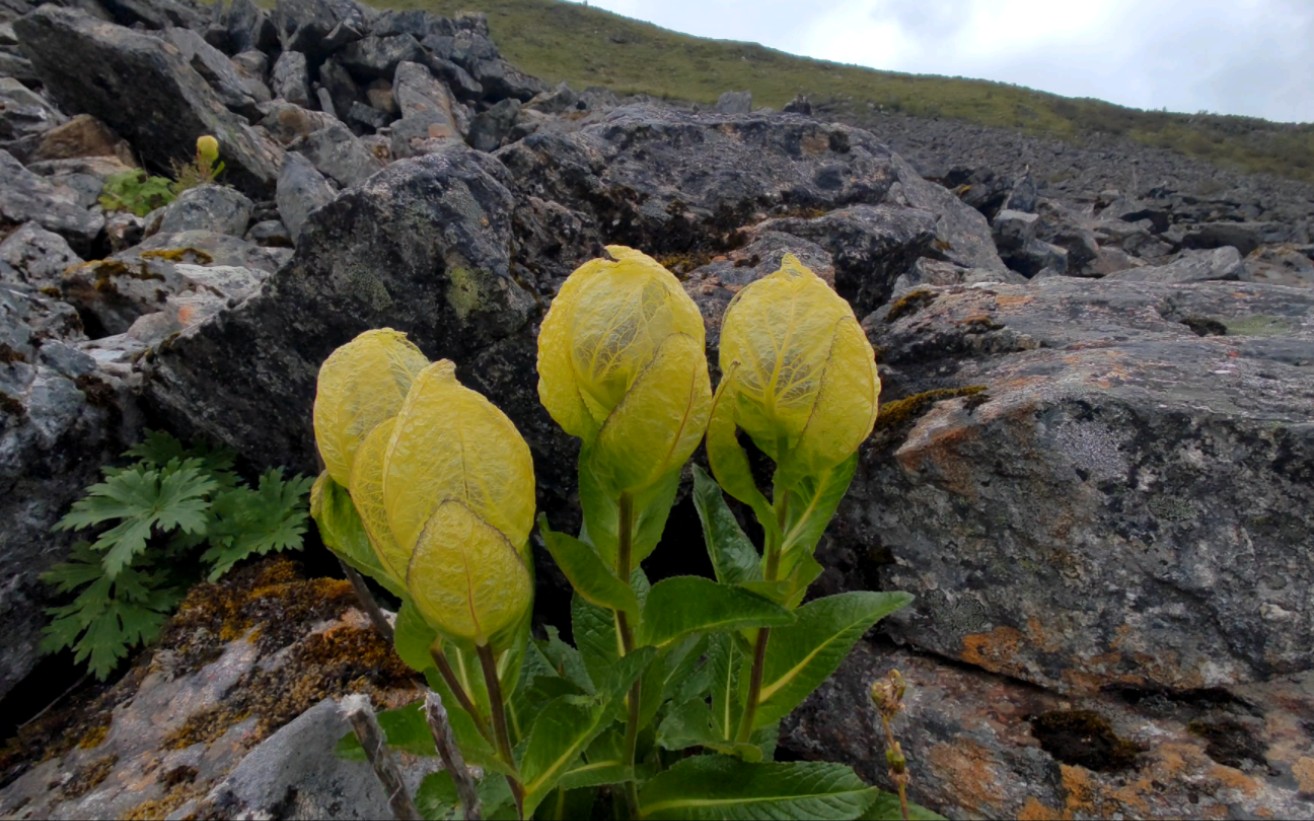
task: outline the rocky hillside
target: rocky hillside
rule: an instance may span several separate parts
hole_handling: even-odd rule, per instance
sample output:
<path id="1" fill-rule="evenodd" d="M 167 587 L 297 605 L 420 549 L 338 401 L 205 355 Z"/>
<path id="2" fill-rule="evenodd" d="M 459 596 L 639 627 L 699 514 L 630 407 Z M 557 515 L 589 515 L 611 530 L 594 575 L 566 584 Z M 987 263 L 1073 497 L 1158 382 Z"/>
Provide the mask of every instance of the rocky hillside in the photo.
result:
<path id="1" fill-rule="evenodd" d="M 502 59 L 483 17 L 372 10 L 348 0 L 281 0 L 268 12 L 245 0 L 208 9 L 180 0 L 87 0 L 30 8 L 25 0 L 0 0 L 0 562 L 0 696 L 33 671 L 46 591 L 36 578 L 70 547 L 47 530 L 103 465 L 150 425 L 232 446 L 252 465 L 315 469 L 309 414 L 319 362 L 365 328 L 394 326 L 504 408 L 533 447 L 543 511 L 567 521 L 576 454 L 533 393 L 536 324 L 566 274 L 611 242 L 642 248 L 676 272 L 704 313 L 714 348 L 720 314 L 734 293 L 794 252 L 852 303 L 879 354 L 883 412 L 824 548 L 822 589 L 908 589 L 918 601 L 870 639 L 782 730 L 788 755 L 847 760 L 874 783 L 886 778 L 866 685 L 897 666 L 913 686 L 900 732 L 914 768 L 913 797 L 951 817 L 1307 816 L 1314 812 L 1314 599 L 1314 252 L 1309 191 L 1298 184 L 1204 172 L 1170 154 L 1125 155 L 944 123 L 923 129 L 880 114 L 845 124 L 800 100 L 776 114 L 735 93 L 704 109 L 546 85 Z M 397 683 L 351 666 L 358 644 L 323 647 L 362 625 L 342 600 L 318 610 L 293 591 L 252 612 L 285 614 L 275 645 L 255 639 L 272 631 L 239 604 L 271 589 L 258 581 L 231 606 L 183 609 L 167 643 L 95 703 L 72 703 L 57 745 L 27 741 L 0 776 L 0 813 L 25 817 L 188 813 L 376 817 L 380 795 L 343 792 L 344 777 L 281 766 L 313 739 L 341 732 L 335 710 L 310 706 L 357 683 L 384 699 Z M 138 164 L 161 174 L 190 159 L 198 135 L 217 135 L 227 169 L 219 185 L 201 185 L 141 218 L 99 204 L 106 178 Z M 325 682 L 271 684 L 279 663 L 302 652 L 328 663 Z M 541 617 L 559 618 L 560 591 L 543 565 Z M 673 546 L 653 573 L 681 571 Z M 688 509 L 671 526 L 691 530 Z"/>

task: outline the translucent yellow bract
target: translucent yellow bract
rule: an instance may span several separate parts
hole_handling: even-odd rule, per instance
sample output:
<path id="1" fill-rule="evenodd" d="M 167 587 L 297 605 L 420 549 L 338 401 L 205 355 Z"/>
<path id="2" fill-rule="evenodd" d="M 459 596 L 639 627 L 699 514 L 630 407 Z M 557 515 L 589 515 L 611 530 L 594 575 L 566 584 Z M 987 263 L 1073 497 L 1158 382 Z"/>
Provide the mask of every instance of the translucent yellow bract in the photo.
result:
<path id="1" fill-rule="evenodd" d="M 712 393 L 706 367 L 704 325 L 700 312 L 672 274 L 647 255 L 624 246 L 608 246 L 611 259 L 593 259 L 572 273 L 554 300 L 542 324 L 538 342 L 539 397 L 546 409 L 566 432 L 599 446 L 594 450 L 618 491 L 634 491 L 684 464 L 705 431 Z"/>
<path id="2" fill-rule="evenodd" d="M 390 329 L 378 329 L 365 332 L 333 352 L 323 364 L 319 373 L 313 413 L 313 425 L 319 452 L 331 477 L 341 486 L 350 487 L 353 461 L 360 444 L 377 424 L 397 414 L 415 376 L 429 364 L 424 354 L 401 333 Z"/>
<path id="3" fill-rule="evenodd" d="M 717 396 L 717 416 L 732 414 L 736 425 L 750 435 L 756 446 L 787 470 L 815 474 L 834 466 L 852 454 L 873 430 L 880 387 L 873 350 L 847 302 L 792 255 L 786 254 L 779 270 L 745 288 L 733 298 L 724 318 L 720 348 L 720 363 L 724 377 Z"/>
<path id="4" fill-rule="evenodd" d="M 532 581 L 523 557 L 505 536 L 460 501 L 450 499 L 440 503 L 421 531 L 407 574 L 407 587 L 412 599 L 426 620 L 447 635 L 486 644 L 490 637 L 517 622 L 526 611 L 532 598 Z"/>
<path id="5" fill-rule="evenodd" d="M 394 537 L 388 523 L 383 500 L 384 461 L 396 422 L 396 416 L 382 422 L 373 429 L 357 450 L 351 476 L 350 495 L 365 530 L 383 567 L 400 586 L 404 586 L 411 550 L 400 545 Z"/>
<path id="6" fill-rule="evenodd" d="M 524 550 L 534 521 L 535 485 L 531 452 L 512 422 L 482 395 L 458 383 L 454 364 L 442 359 L 419 373 L 398 415 L 385 459 L 383 482 L 384 506 L 391 531 L 400 546 L 415 546 L 434 511 L 447 500 L 458 501 L 508 540 L 519 552 Z"/>
<path id="7" fill-rule="evenodd" d="M 218 160 L 219 154 L 219 144 L 217 139 L 212 135 L 203 135 L 197 139 L 196 144 L 197 156 L 212 165 Z"/>

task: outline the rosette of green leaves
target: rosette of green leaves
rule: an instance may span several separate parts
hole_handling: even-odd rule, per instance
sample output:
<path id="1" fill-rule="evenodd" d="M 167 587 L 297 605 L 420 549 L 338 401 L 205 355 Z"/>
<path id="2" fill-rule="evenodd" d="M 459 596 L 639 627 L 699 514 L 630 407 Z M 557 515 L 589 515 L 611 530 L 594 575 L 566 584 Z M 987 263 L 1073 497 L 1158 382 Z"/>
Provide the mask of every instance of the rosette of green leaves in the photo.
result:
<path id="1" fill-rule="evenodd" d="M 609 257 L 589 261 L 572 273 L 556 296 L 542 324 L 538 342 L 538 390 L 542 404 L 566 432 L 581 439 L 580 490 L 588 538 L 612 567 L 616 567 L 621 504 L 633 506 L 632 561 L 637 564 L 655 548 L 672 503 L 681 469 L 703 437 L 711 404 L 711 391 L 705 352 L 705 329 L 699 310 L 672 274 L 647 255 L 623 246 L 608 246 Z"/>

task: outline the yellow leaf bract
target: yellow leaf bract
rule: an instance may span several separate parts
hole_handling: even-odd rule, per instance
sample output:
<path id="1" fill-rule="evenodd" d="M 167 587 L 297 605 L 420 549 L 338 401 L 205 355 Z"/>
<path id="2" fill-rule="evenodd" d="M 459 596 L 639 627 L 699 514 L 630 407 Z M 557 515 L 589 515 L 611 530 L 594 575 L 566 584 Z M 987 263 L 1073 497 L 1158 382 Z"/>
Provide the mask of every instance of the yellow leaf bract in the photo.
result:
<path id="1" fill-rule="evenodd" d="M 572 273 L 554 300 L 542 324 L 538 342 L 539 397 L 546 409 L 567 433 L 599 446 L 593 449 L 617 491 L 637 490 L 678 467 L 690 456 L 705 429 L 710 406 L 711 389 L 706 367 L 704 325 L 700 312 L 672 274 L 647 255 L 624 246 L 608 246 L 611 259 L 592 259 Z"/>
<path id="2" fill-rule="evenodd" d="M 387 519 L 383 498 L 383 486 L 384 462 L 396 421 L 394 417 L 378 424 L 357 450 L 349 488 L 353 503 L 382 565 L 396 582 L 403 585 L 411 551 L 401 546 L 394 537 Z"/>
<path id="3" fill-rule="evenodd" d="M 401 333 L 390 329 L 377 329 L 364 332 L 332 353 L 320 368 L 313 412 L 313 425 L 319 452 L 331 477 L 340 485 L 349 487 L 355 454 L 364 438 L 381 422 L 397 414 L 415 376 L 429 364 L 424 354 Z"/>
<path id="4" fill-rule="evenodd" d="M 724 317 L 719 360 L 725 376 L 717 395 L 717 416 L 732 412 L 736 425 L 748 433 L 756 445 L 788 472 L 817 473 L 843 461 L 870 435 L 876 416 L 880 384 L 873 351 L 847 302 L 791 254 L 786 254 L 778 271 L 746 287 L 732 301 Z"/>

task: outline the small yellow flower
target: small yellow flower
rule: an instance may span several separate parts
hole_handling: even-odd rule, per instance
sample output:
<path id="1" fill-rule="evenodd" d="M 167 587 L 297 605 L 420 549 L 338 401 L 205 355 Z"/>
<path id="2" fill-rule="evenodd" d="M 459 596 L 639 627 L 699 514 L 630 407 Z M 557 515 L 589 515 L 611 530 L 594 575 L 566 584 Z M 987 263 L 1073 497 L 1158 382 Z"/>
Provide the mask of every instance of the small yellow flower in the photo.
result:
<path id="1" fill-rule="evenodd" d="M 745 468 L 741 449 L 734 441 L 734 428 L 745 430 L 758 448 L 774 460 L 787 484 L 804 475 L 819 475 L 847 459 L 871 433 L 876 418 L 880 385 L 873 351 L 850 306 L 823 281 L 791 255 L 786 254 L 778 271 L 746 287 L 733 298 L 724 318 L 720 348 L 720 365 L 724 376 L 718 388 L 708 442 L 710 464 L 727 491 L 741 499 Z"/>
<path id="2" fill-rule="evenodd" d="M 543 322 L 538 341 L 539 399 L 564 431 L 582 439 L 591 456 L 593 468 L 613 493 L 637 492 L 682 466 L 702 439 L 710 409 L 711 391 L 705 355 L 705 334 L 702 316 L 674 276 L 653 259 L 625 246 L 609 246 L 610 259 L 593 259 L 572 273 L 553 302 Z"/>
<path id="3" fill-rule="evenodd" d="M 218 161 L 219 155 L 219 144 L 216 138 L 211 135 L 203 135 L 196 140 L 196 151 L 198 159 L 205 162 L 208 166 L 212 166 Z"/>

